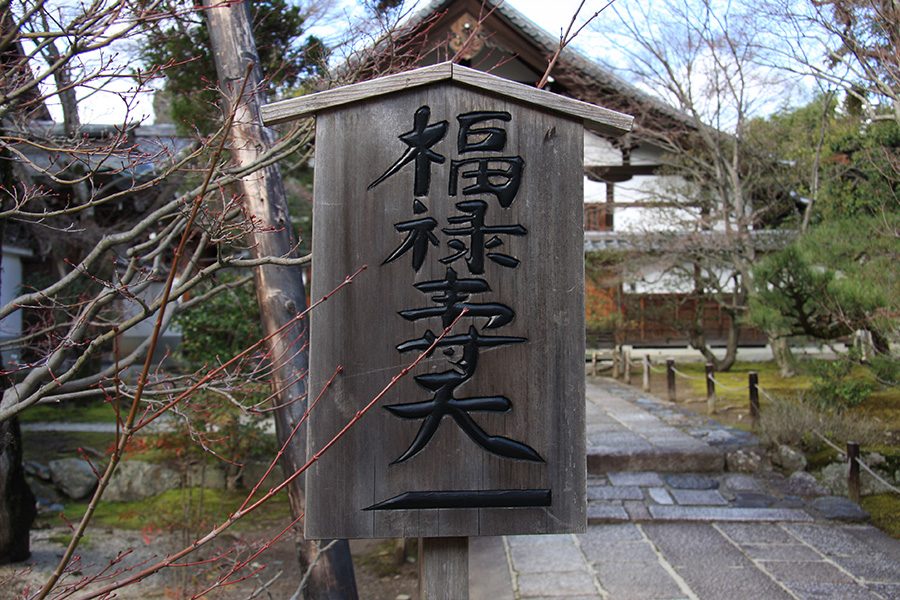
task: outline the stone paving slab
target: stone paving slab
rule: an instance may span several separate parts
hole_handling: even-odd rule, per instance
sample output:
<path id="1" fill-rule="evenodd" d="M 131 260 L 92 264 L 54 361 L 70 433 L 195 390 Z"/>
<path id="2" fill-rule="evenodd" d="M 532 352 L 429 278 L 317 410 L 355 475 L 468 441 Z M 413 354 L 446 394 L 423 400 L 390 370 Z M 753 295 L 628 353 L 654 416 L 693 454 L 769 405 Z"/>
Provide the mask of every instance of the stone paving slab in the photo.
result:
<path id="1" fill-rule="evenodd" d="M 617 471 L 632 471 L 651 470 L 669 472 L 721 471 L 724 467 L 724 451 L 672 426 L 635 403 L 617 395 L 621 391 L 612 380 L 588 381 L 586 385 L 586 421 L 587 463 L 589 473 L 605 473 Z"/>
<path id="2" fill-rule="evenodd" d="M 874 528 L 852 531 L 833 524 L 812 524 L 802 527 L 787 523 L 631 523 L 591 526 L 585 534 L 561 536 L 538 542 L 543 536 L 504 538 L 475 538 L 470 542 L 471 600 L 745 600 L 900 600 L 900 563 L 889 559 L 900 547 L 898 540 L 884 540 Z M 822 550 L 862 552 L 854 556 L 823 554 Z M 864 542 L 870 532 L 873 544 Z M 844 542 L 854 538 L 852 546 Z M 798 537 L 797 530 L 808 537 Z"/>
<path id="3" fill-rule="evenodd" d="M 480 600 L 900 600 L 900 542 L 869 526 L 826 519 L 810 506 L 821 494 L 808 476 L 754 475 L 723 472 L 723 468 L 665 469 L 683 453 L 704 447 L 720 453 L 726 447 L 748 443 L 746 439 L 706 422 L 641 396 L 640 392 L 622 392 L 613 385 L 588 384 L 589 449 L 602 450 L 603 434 L 614 435 L 639 456 L 633 461 L 625 447 L 594 455 L 594 464 L 606 465 L 606 471 L 588 476 L 588 528 L 585 534 L 471 539 L 470 544 L 470 599 Z M 672 426 L 678 422 L 685 431 L 715 432 L 705 438 L 730 441 L 715 446 Z M 630 409 L 645 413 L 626 414 Z"/>
<path id="4" fill-rule="evenodd" d="M 813 521 L 812 516 L 799 509 L 744 508 L 693 506 L 650 506 L 649 510 L 653 520 L 672 521 L 697 521 L 701 522 L 720 521 L 742 521 L 746 522 L 765 521 L 777 522 L 792 521 Z"/>

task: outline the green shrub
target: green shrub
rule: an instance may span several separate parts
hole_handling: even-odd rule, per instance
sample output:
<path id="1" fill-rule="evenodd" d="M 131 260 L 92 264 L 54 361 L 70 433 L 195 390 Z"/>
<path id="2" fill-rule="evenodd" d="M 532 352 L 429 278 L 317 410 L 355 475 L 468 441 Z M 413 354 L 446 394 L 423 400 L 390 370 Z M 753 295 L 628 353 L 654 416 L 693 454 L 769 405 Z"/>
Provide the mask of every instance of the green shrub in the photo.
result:
<path id="1" fill-rule="evenodd" d="M 175 321 L 181 329 L 182 337 L 180 352 L 185 365 L 192 370 L 225 362 L 257 341 L 261 330 L 255 288 L 251 282 L 240 286 L 240 280 L 234 274 L 224 274 L 217 280 L 201 286 L 195 293 L 199 295 L 207 292 L 217 285 L 224 284 L 233 285 L 176 316 Z"/>
<path id="2" fill-rule="evenodd" d="M 854 378 L 850 377 L 853 366 L 852 361 L 846 357 L 834 361 L 822 360 L 816 360 L 807 364 L 814 378 L 809 393 L 809 399 L 823 408 L 840 412 L 845 408 L 855 406 L 865 401 L 879 387 L 873 381 Z"/>

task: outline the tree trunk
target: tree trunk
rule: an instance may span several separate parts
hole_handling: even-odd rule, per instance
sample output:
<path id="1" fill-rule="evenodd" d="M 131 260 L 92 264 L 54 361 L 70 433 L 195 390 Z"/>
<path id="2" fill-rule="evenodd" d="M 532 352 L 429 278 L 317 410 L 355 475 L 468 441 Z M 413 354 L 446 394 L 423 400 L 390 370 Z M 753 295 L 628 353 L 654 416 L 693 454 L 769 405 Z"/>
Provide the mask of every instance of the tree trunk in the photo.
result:
<path id="1" fill-rule="evenodd" d="M 779 375 L 783 378 L 787 378 L 794 377 L 797 373 L 796 366 L 796 359 L 791 350 L 787 337 L 774 334 L 768 334 L 769 342 L 772 349 L 774 359 L 779 368 Z"/>
<path id="2" fill-rule="evenodd" d="M 698 296 L 695 317 L 693 325 L 689 332 L 689 345 L 703 354 L 707 363 L 713 364 L 716 372 L 727 372 L 736 362 L 741 326 L 732 313 L 728 312 L 728 329 L 726 345 L 726 354 L 721 360 L 713 353 L 706 340 L 703 318 L 705 308 L 702 305 L 703 296 Z"/>
<path id="3" fill-rule="evenodd" d="M 21 431 L 16 417 L 0 424 L 0 565 L 25 560 L 30 556 L 29 530 L 36 516 L 35 498 L 26 480 L 22 463 L 23 456 Z M 8 152 L 4 151 L 0 160 L 0 182 L 9 190 L 15 189 L 16 185 L 12 172 L 12 163 L 9 159 Z M 0 390 L 4 390 L 10 386 L 9 378 L 5 374 L 0 376 Z M 3 239 L 2 228 L 0 228 L 0 247 Z"/>
<path id="4" fill-rule="evenodd" d="M 205 12 L 221 87 L 235 115 L 231 133 L 233 158 L 239 168 L 251 164 L 274 142 L 274 134 L 260 125 L 258 100 L 252 94 L 261 88 L 262 77 L 250 23 L 249 2 L 216 4 L 211 0 L 204 0 L 204 5 L 211 9 Z M 241 180 L 245 206 L 257 220 L 262 233 L 254 236 L 252 247 L 254 256 L 290 256 L 294 250 L 291 225 L 279 166 L 273 165 L 257 171 Z M 269 356 L 278 362 L 272 383 L 279 392 L 275 402 L 282 407 L 275 412 L 279 444 L 283 444 L 304 412 L 306 405 L 306 373 L 308 366 L 308 336 L 305 322 L 300 322 L 283 335 L 269 342 Z M 270 334 L 307 307 L 300 267 L 267 265 L 255 270 L 258 299 L 264 335 Z M 299 543 L 302 572 L 315 562 L 307 585 L 306 598 L 313 600 L 356 600 L 357 594 L 349 546 L 345 540 L 337 544 L 316 561 L 319 547 L 312 540 Z M 302 427 L 291 442 L 282 460 L 282 467 L 288 475 L 293 473 L 306 461 L 306 435 Z M 295 519 L 305 511 L 302 478 L 297 478 L 289 488 L 290 506 Z M 243 98 L 237 98 L 248 62 L 253 65 Z"/>
<path id="5" fill-rule="evenodd" d="M 22 461 L 22 438 L 17 418 L 13 418 L 0 424 L 0 564 L 22 561 L 30 557 L 29 536 L 30 527 L 36 517 L 35 498 L 26 481 Z"/>

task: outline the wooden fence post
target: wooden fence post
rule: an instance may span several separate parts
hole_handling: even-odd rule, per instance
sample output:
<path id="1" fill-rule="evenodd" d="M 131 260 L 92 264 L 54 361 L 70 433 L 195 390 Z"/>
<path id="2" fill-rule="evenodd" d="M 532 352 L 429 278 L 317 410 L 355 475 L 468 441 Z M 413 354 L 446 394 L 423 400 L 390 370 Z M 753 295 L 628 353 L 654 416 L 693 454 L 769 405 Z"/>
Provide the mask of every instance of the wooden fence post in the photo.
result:
<path id="1" fill-rule="evenodd" d="M 707 412 L 711 415 L 716 413 L 716 396 L 715 383 L 713 379 L 714 371 L 715 369 L 713 363 L 707 363 L 705 368 L 706 376 L 707 398 Z"/>
<path id="2" fill-rule="evenodd" d="M 650 392 L 651 388 L 650 377 L 650 359 L 649 355 L 645 354 L 642 359 L 643 371 L 643 384 L 642 389 L 646 392 Z"/>
<path id="3" fill-rule="evenodd" d="M 847 441 L 847 454 L 849 463 L 848 476 L 848 498 L 859 505 L 860 500 L 860 477 L 859 454 L 859 444 L 854 441 Z"/>
<path id="4" fill-rule="evenodd" d="M 751 424 L 754 428 L 758 425 L 760 409 L 759 401 L 758 380 L 758 374 L 755 370 L 748 373 L 750 413 Z"/>
<path id="5" fill-rule="evenodd" d="M 613 350 L 613 367 L 612 378 L 619 380 L 621 372 L 620 355 L 620 346 L 615 346 Z"/>
<path id="6" fill-rule="evenodd" d="M 419 538 L 419 597 L 423 600 L 468 600 L 468 537 L 451 537 L 447 538 Z"/>
<path id="7" fill-rule="evenodd" d="M 676 401 L 676 387 L 675 380 L 674 359 L 670 358 L 666 361 L 667 384 L 669 401 L 674 402 Z"/>
<path id="8" fill-rule="evenodd" d="M 596 350 L 592 351 L 591 366 L 592 364 L 591 372 L 592 376 L 596 376 L 597 374 L 597 352 Z"/>
<path id="9" fill-rule="evenodd" d="M 626 351 L 624 357 L 624 378 L 626 383 L 630 385 L 632 377 L 632 359 L 630 351 Z"/>

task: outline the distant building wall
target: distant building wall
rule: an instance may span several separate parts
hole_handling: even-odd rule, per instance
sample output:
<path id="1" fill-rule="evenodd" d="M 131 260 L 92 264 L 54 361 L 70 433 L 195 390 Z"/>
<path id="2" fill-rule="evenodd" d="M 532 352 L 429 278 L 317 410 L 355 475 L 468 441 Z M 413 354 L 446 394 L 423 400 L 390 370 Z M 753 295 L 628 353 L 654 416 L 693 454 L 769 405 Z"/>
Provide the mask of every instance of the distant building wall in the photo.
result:
<path id="1" fill-rule="evenodd" d="M 2 250 L 2 265 L 0 265 L 0 305 L 5 305 L 11 302 L 24 291 L 22 287 L 24 275 L 22 259 L 34 255 L 30 250 L 11 246 L 3 245 Z M 23 325 L 22 313 L 20 309 L 0 321 L 0 343 L 6 343 L 21 337 Z M 11 361 L 18 362 L 19 354 L 19 347 L 4 347 L 2 354 L 3 363 L 0 368 L 4 368 L 7 363 Z"/>

